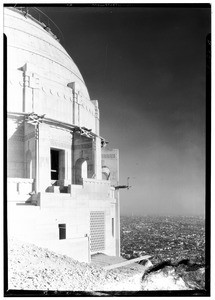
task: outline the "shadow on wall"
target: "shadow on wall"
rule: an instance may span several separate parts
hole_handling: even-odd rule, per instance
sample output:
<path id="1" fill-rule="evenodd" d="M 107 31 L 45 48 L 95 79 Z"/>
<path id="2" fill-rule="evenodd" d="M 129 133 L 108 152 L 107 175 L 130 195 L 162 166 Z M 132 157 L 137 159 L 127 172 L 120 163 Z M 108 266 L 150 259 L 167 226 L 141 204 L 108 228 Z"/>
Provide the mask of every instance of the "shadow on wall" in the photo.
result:
<path id="1" fill-rule="evenodd" d="M 32 125 L 31 132 L 26 140 L 25 137 L 25 132 L 24 121 L 23 117 L 14 117 L 16 118 L 11 117 L 8 124 L 8 136 L 9 136 L 7 144 L 7 170 L 9 178 L 33 178 L 34 168 L 32 161 L 35 149 L 34 148 L 34 143 L 31 138 L 35 136 L 34 128 Z"/>

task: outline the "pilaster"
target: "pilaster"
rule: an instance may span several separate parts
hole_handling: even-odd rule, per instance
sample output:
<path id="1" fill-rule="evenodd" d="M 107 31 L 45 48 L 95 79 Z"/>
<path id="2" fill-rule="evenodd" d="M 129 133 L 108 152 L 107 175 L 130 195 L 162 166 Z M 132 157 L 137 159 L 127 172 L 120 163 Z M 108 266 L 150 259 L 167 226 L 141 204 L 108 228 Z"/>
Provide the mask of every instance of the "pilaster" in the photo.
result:
<path id="1" fill-rule="evenodd" d="M 99 180 L 103 179 L 102 178 L 101 163 L 101 138 L 99 137 L 94 137 L 93 144 L 94 160 L 94 168 L 95 178 Z"/>
<path id="2" fill-rule="evenodd" d="M 26 63 L 22 69 L 23 69 L 23 83 L 24 81 L 23 90 L 24 88 L 23 95 L 23 112 L 38 112 L 40 104 L 39 101 L 39 95 L 40 83 L 39 76 L 37 73 L 36 68 L 33 64 Z"/>

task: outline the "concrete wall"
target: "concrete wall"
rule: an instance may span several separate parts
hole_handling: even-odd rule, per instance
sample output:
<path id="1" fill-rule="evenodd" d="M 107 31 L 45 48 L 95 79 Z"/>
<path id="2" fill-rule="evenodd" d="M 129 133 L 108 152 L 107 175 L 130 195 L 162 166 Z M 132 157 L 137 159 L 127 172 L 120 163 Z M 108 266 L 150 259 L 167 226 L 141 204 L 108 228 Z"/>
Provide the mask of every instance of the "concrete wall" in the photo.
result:
<path id="1" fill-rule="evenodd" d="M 22 240 L 30 242 L 43 247 L 46 247 L 53 251 L 70 256 L 81 261 L 89 261 L 89 244 L 88 237 L 90 237 L 90 211 L 102 211 L 105 215 L 105 248 L 103 252 L 109 255 L 115 255 L 115 236 L 112 235 L 112 219 L 115 215 L 115 207 L 116 201 L 109 192 L 110 186 L 108 182 L 95 180 L 95 183 L 91 180 L 86 180 L 82 188 L 79 186 L 72 186 L 74 191 L 76 188 L 76 193 L 73 193 L 72 197 L 68 194 L 40 193 L 40 206 L 11 205 L 12 201 L 9 201 L 8 208 L 8 233 L 10 237 L 14 236 Z M 66 241 L 59 240 L 59 224 L 66 224 Z"/>
<path id="2" fill-rule="evenodd" d="M 50 149 L 58 149 L 65 152 L 64 158 L 65 162 L 64 179 L 71 183 L 72 137 L 70 131 L 62 127 L 45 123 L 39 124 L 39 137 L 38 141 L 39 157 L 39 168 L 40 190 L 44 192 L 39 194 L 39 209 L 33 206 L 18 205 L 9 210 L 8 220 L 9 224 L 9 236 L 15 236 L 24 240 L 32 242 L 40 246 L 48 247 L 51 250 L 68 255 L 76 259 L 85 261 L 89 261 L 89 245 L 88 236 L 90 239 L 90 212 L 103 212 L 105 225 L 104 238 L 104 242 L 105 248 L 101 251 L 109 255 L 116 255 L 117 243 L 116 245 L 117 231 L 117 203 L 114 197 L 114 192 L 110 180 L 104 180 L 88 178 L 83 179 L 82 185 L 71 185 L 71 194 L 53 193 L 44 193 L 51 184 L 50 159 Z M 14 157 L 18 162 L 18 158 L 22 159 L 22 168 L 17 168 L 20 178 L 11 178 L 8 182 L 8 187 L 10 191 L 8 199 L 11 203 L 29 201 L 30 197 L 29 193 L 34 189 L 35 175 L 35 127 L 30 124 L 24 123 L 23 118 L 14 117 L 8 120 L 12 124 L 8 133 L 9 141 L 12 141 L 15 135 L 21 136 L 21 143 L 15 149 L 21 149 L 21 151 L 15 151 Z M 88 162 L 94 165 L 94 161 L 99 159 L 99 151 L 97 152 L 100 140 L 94 145 L 94 141 L 85 137 L 75 138 L 75 161 L 79 157 L 88 157 Z M 66 224 L 67 241 L 59 241 L 59 224 Z M 32 172 L 27 171 L 27 165 L 29 154 L 31 158 Z M 27 173 L 31 174 L 28 178 L 24 179 Z M 112 218 L 114 221 L 114 233 L 113 228 Z M 97 164 L 97 171 L 99 167 Z"/>
<path id="3" fill-rule="evenodd" d="M 117 149 L 110 149 L 107 147 L 103 148 L 102 149 L 102 166 L 104 166 L 108 168 L 110 172 L 110 176 L 109 179 L 112 187 L 113 186 L 118 186 L 119 184 L 119 150 Z M 115 237 L 116 255 L 120 257 L 120 248 L 121 250 L 120 241 L 120 203 L 119 190 L 116 190 L 115 193 L 116 203 L 114 211 Z M 104 168 L 104 171 L 106 171 L 106 168 Z"/>
<path id="4" fill-rule="evenodd" d="M 22 118 L 15 118 L 8 120 L 8 132 L 7 130 L 8 137 L 7 148 L 8 146 L 7 157 L 7 162 L 8 160 L 7 168 L 8 176 L 11 177 L 15 177 L 24 178 L 25 176 L 25 167 L 24 146 L 24 127 Z"/>
<path id="5" fill-rule="evenodd" d="M 29 200 L 30 200 L 30 193 L 33 191 L 34 187 L 34 181 L 33 179 L 23 178 L 8 178 L 7 183 L 7 196 L 10 201 L 15 203 L 20 202 L 24 203 Z"/>
<path id="6" fill-rule="evenodd" d="M 11 237 L 15 236 L 17 238 L 24 241 L 30 242 L 39 246 L 44 247 L 61 254 L 69 256 L 76 260 L 89 262 L 88 239 L 85 235 L 85 228 L 82 217 L 86 223 L 88 214 L 84 211 L 77 210 L 75 204 L 70 210 L 66 209 L 47 208 L 41 209 L 35 206 L 10 206 L 8 212 L 8 235 Z M 59 224 L 66 224 L 66 240 L 59 240 Z"/>

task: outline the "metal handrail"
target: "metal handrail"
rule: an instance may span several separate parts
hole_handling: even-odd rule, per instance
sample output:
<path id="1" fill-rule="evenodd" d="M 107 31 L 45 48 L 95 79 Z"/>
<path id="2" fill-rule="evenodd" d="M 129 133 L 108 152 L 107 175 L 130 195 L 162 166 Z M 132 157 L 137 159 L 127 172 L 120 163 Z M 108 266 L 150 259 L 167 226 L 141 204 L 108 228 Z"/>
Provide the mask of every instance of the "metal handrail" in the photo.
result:
<path id="1" fill-rule="evenodd" d="M 60 29 L 52 19 L 46 15 L 43 11 L 36 7 L 20 6 L 15 5 L 12 7 L 7 7 L 10 9 L 15 10 L 22 13 L 26 18 L 28 17 L 30 18 L 41 26 L 50 33 L 51 36 L 60 42 L 60 40 L 58 37 L 59 33 L 61 37 L 64 42 L 64 37 L 62 32 Z M 56 32 L 57 35 L 56 35 L 52 32 Z M 52 25 L 49 24 L 51 23 Z"/>

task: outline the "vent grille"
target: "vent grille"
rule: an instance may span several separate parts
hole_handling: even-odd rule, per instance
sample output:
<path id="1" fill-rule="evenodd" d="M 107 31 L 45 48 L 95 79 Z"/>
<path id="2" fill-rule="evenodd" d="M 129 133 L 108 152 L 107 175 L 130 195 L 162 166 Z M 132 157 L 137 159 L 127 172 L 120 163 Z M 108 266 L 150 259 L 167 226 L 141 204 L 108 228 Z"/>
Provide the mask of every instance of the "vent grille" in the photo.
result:
<path id="1" fill-rule="evenodd" d="M 101 211 L 94 211 L 90 212 L 90 236 L 91 234 L 90 242 L 90 248 L 91 252 L 98 252 L 104 250 L 105 250 L 105 213 Z"/>

